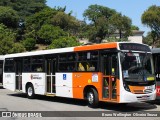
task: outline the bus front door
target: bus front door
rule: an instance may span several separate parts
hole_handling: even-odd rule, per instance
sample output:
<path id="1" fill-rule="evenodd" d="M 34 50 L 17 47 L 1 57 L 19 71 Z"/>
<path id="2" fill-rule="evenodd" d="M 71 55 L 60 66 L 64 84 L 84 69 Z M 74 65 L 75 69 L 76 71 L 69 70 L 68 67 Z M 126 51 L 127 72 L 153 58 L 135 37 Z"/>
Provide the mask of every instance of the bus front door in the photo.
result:
<path id="1" fill-rule="evenodd" d="M 15 85 L 17 91 L 18 90 L 22 90 L 22 60 L 17 60 L 15 61 L 16 65 L 15 63 L 16 67 L 16 71 L 15 69 L 16 77 L 16 85 L 15 83 L 16 87 Z"/>
<path id="2" fill-rule="evenodd" d="M 117 59 L 117 53 L 112 53 L 114 54 L 108 53 L 104 54 L 102 56 L 102 63 L 101 61 L 102 65 L 103 79 L 102 95 L 103 99 L 110 101 L 117 101 L 117 79 L 116 77 L 118 65 L 117 62 L 118 64 Z"/>
<path id="3" fill-rule="evenodd" d="M 47 77 L 46 81 L 47 79 L 46 84 L 46 90 L 48 94 L 52 93 L 51 94 L 56 92 L 55 85 L 55 78 L 56 64 L 56 59 L 52 58 L 54 59 L 48 58 L 46 61 L 46 79 Z"/>

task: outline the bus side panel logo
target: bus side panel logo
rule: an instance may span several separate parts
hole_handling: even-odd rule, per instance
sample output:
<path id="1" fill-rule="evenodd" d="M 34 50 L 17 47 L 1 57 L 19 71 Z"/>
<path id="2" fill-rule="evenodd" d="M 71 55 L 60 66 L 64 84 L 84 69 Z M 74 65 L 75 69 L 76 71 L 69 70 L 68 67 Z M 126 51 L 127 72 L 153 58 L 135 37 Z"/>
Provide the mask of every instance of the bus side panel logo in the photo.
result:
<path id="1" fill-rule="evenodd" d="M 65 74 L 63 74 L 63 80 L 66 80 L 67 79 L 67 75 Z"/>

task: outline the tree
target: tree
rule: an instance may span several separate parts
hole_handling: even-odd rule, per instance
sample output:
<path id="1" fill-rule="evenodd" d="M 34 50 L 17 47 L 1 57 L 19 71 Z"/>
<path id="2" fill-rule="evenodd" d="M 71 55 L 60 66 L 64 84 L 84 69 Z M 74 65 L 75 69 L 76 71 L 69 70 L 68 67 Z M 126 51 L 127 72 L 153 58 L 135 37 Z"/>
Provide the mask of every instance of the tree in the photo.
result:
<path id="1" fill-rule="evenodd" d="M 18 24 L 19 17 L 16 11 L 9 7 L 6 7 L 0 6 L 0 23 L 2 23 L 6 26 L 10 28 L 15 28 L 19 25 Z"/>
<path id="2" fill-rule="evenodd" d="M 60 37 L 60 38 L 53 40 L 51 44 L 49 45 L 48 49 L 60 48 L 71 47 L 75 46 L 79 46 L 80 44 L 81 43 L 77 42 L 75 37 Z"/>
<path id="3" fill-rule="evenodd" d="M 96 23 L 97 19 L 101 17 L 106 17 L 104 18 L 109 19 L 112 15 L 116 13 L 116 11 L 107 7 L 105 7 L 100 5 L 94 4 L 96 5 L 91 5 L 84 11 L 83 15 L 85 18 L 86 19 L 87 19 L 94 23 L 96 27 Z"/>
<path id="4" fill-rule="evenodd" d="M 62 37 L 63 36 L 67 36 L 67 33 L 62 30 L 62 29 L 58 27 L 54 27 L 54 26 L 50 24 L 45 24 L 47 25 L 43 25 L 39 31 L 37 33 L 38 36 L 40 41 L 38 42 L 40 43 L 47 44 L 51 44 L 52 40 L 57 39 L 61 36 Z"/>
<path id="5" fill-rule="evenodd" d="M 36 40 L 32 38 L 26 38 L 26 39 L 22 41 L 22 43 L 27 51 L 29 51 L 33 50 L 36 44 Z"/>
<path id="6" fill-rule="evenodd" d="M 139 30 L 139 27 L 134 25 L 132 25 L 131 28 L 131 30 Z"/>
<path id="7" fill-rule="evenodd" d="M 24 46 L 22 45 L 24 44 L 18 43 L 14 43 L 11 50 L 11 53 L 20 53 L 25 51 L 26 50 Z"/>
<path id="8" fill-rule="evenodd" d="M 159 41 L 157 37 L 156 39 L 157 35 L 154 31 L 150 31 L 152 32 L 148 32 L 146 37 L 144 37 L 143 42 L 144 43 L 150 45 L 148 46 L 156 47 L 160 47 L 160 39 Z"/>
<path id="9" fill-rule="evenodd" d="M 116 30 L 119 32 L 119 37 L 121 40 L 122 37 L 122 35 L 123 33 L 123 37 L 128 37 L 131 33 L 131 26 L 132 22 L 131 24 L 131 19 L 126 16 L 121 14 L 122 13 L 116 13 L 118 14 L 114 14 L 112 17 L 111 15 L 110 22 L 115 29 Z"/>
<path id="10" fill-rule="evenodd" d="M 90 21 L 91 21 L 90 25 L 93 25 L 89 31 L 89 35 L 92 35 L 90 36 L 89 37 L 90 41 L 99 42 L 101 42 L 106 36 L 107 34 L 109 37 L 110 32 L 112 32 L 112 29 L 109 24 L 109 20 L 112 15 L 116 13 L 116 11 L 107 7 L 102 6 L 95 4 L 97 5 L 90 5 L 87 10 L 84 11 L 83 16 Z M 94 27 L 95 29 L 92 28 Z"/>
<path id="11" fill-rule="evenodd" d="M 43 25 L 47 24 L 51 24 L 52 22 L 52 17 L 58 12 L 54 9 L 48 8 L 46 8 L 41 11 L 37 13 L 32 16 L 28 17 L 26 21 L 26 25 L 25 38 L 27 37 L 36 39 L 37 41 L 38 39 L 37 32 L 40 30 Z"/>
<path id="12" fill-rule="evenodd" d="M 91 5 L 83 14 L 83 16 L 87 19 L 91 21 L 90 25 L 92 25 L 90 32 L 89 32 L 91 36 L 90 37 L 89 36 L 90 40 L 101 42 L 102 40 L 103 39 L 107 37 L 108 38 L 117 31 L 119 32 L 120 36 L 120 38 L 122 38 L 122 34 L 123 32 L 123 37 L 126 37 L 130 35 L 131 33 L 131 21 L 128 17 L 121 14 L 117 12 L 113 9 L 110 9 L 110 8 L 98 5 Z M 93 28 L 94 26 L 94 30 Z"/>
<path id="13" fill-rule="evenodd" d="M 17 11 L 19 16 L 24 19 L 27 15 L 28 16 L 35 14 L 35 13 L 40 11 L 46 7 L 46 0 L 1 0 L 0 2 L 0 6 L 10 7 L 16 11 Z"/>
<path id="14" fill-rule="evenodd" d="M 58 26 L 62 29 L 66 31 L 67 31 L 73 35 L 75 35 L 77 31 L 77 29 L 80 25 L 80 22 L 77 20 L 75 20 L 77 19 L 69 14 L 64 13 L 66 12 L 58 11 L 56 15 L 54 15 L 52 19 L 52 23 L 54 26 Z"/>
<path id="15" fill-rule="evenodd" d="M 5 54 L 13 53 L 17 52 L 21 52 L 25 50 L 23 46 L 24 45 L 22 45 L 19 43 L 15 43 L 16 36 L 16 32 L 15 34 L 11 29 L 8 29 L 5 25 L 1 24 L 0 25 L 0 54 L 4 55 Z"/>
<path id="16" fill-rule="evenodd" d="M 154 6 L 149 7 L 142 15 L 141 19 L 143 24 L 146 25 L 151 28 L 152 34 L 153 38 L 154 36 L 153 41 L 154 39 L 153 43 L 159 40 L 160 38 L 160 16 L 159 18 L 160 14 L 160 6 L 152 5 Z"/>

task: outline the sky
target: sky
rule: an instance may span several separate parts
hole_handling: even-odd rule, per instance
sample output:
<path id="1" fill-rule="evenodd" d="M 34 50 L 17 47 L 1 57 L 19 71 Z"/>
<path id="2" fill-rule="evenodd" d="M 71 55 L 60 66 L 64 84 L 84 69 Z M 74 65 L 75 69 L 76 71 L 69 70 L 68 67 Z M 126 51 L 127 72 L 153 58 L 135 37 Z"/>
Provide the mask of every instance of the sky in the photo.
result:
<path id="1" fill-rule="evenodd" d="M 128 17 L 132 20 L 132 24 L 138 26 L 140 30 L 141 31 L 145 31 L 144 36 L 146 36 L 147 32 L 151 31 L 150 30 L 149 28 L 141 23 L 141 17 L 144 12 L 145 11 L 151 6 L 153 5 L 160 6 L 160 0 L 47 0 L 47 5 L 52 8 L 53 8 L 56 6 L 65 7 L 66 5 L 66 11 L 64 12 L 68 13 L 71 11 L 72 11 L 72 15 L 76 17 L 77 19 L 82 20 L 84 19 L 83 14 L 86 9 L 88 9 L 88 6 L 98 4 L 96 5 L 100 5 L 114 9 L 118 12 L 119 12 L 123 15 L 127 16 Z"/>

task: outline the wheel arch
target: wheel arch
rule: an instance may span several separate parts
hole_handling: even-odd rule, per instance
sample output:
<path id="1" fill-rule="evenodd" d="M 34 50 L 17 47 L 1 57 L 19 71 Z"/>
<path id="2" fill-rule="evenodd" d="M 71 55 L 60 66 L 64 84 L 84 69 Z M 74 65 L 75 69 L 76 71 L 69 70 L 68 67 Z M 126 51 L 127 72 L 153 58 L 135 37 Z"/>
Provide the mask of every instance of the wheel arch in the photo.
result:
<path id="1" fill-rule="evenodd" d="M 30 84 L 31 86 L 32 84 L 33 90 L 34 88 L 33 84 L 31 82 L 27 82 L 25 88 L 25 92 L 27 92 L 27 88 Z"/>
<path id="2" fill-rule="evenodd" d="M 87 92 L 92 88 L 96 90 L 97 92 L 98 93 L 99 93 L 96 87 L 92 85 L 88 85 L 84 87 L 83 94 L 84 99 L 87 99 Z"/>

